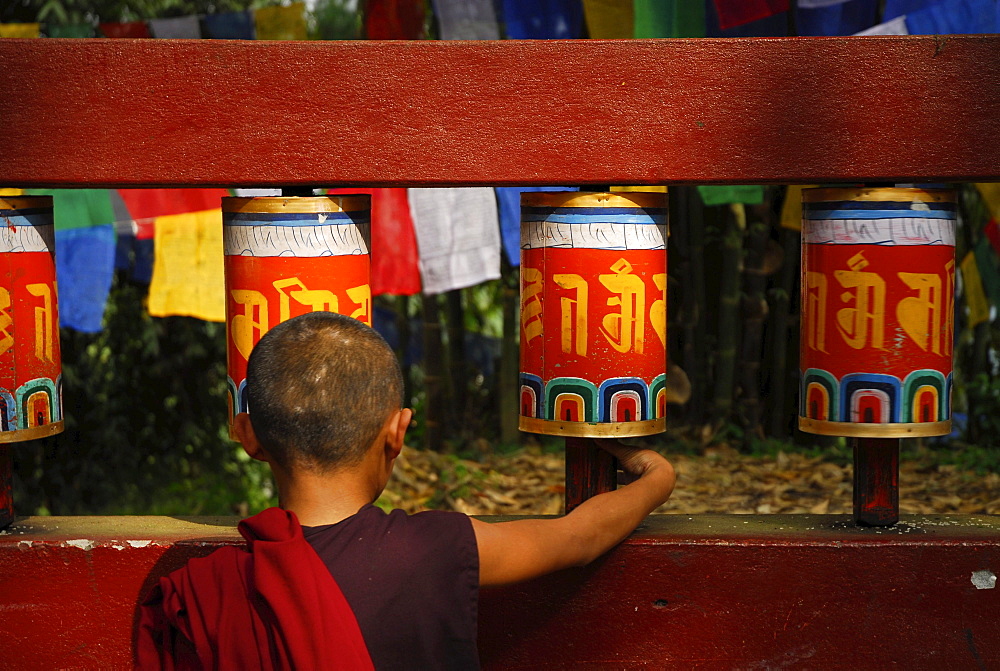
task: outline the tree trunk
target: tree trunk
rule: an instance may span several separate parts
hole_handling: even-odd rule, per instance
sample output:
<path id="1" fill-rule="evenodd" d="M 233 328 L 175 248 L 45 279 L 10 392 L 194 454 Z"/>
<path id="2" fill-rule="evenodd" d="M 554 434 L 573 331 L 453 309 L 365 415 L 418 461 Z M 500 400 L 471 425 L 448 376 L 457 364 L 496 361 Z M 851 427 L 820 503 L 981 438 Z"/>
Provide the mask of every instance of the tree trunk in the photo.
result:
<path id="1" fill-rule="evenodd" d="M 769 391 L 770 409 L 769 434 L 777 438 L 787 438 L 790 434 L 790 428 L 797 414 L 795 401 L 789 402 L 788 390 L 793 389 L 792 398 L 797 400 L 798 388 L 796 382 L 799 376 L 790 374 L 797 369 L 797 351 L 791 346 L 797 341 L 796 332 L 789 330 L 790 325 L 798 322 L 791 317 L 798 312 L 797 302 L 798 294 L 796 289 L 800 274 L 799 260 L 801 236 L 797 231 L 782 229 L 779 234 L 782 242 L 783 262 L 777 282 L 777 286 L 772 293 L 771 326 L 768 337 L 771 348 L 771 363 Z M 791 359 L 793 365 L 789 365 L 789 350 L 793 352 Z"/>
<path id="2" fill-rule="evenodd" d="M 714 377 L 713 409 L 719 421 L 727 419 L 731 414 L 734 395 L 736 348 L 739 319 L 740 279 L 742 260 L 743 237 L 746 218 L 744 205 L 734 203 L 725 213 L 722 240 L 722 249 L 719 273 L 720 277 L 718 323 Z"/>
<path id="3" fill-rule="evenodd" d="M 424 295 L 423 303 L 424 383 L 426 398 L 424 412 L 425 429 L 424 434 L 424 448 L 439 451 L 444 451 L 445 393 L 443 375 L 444 358 L 438 297 L 434 295 Z"/>
<path id="4" fill-rule="evenodd" d="M 504 445 L 515 445 L 520 439 L 518 428 L 519 406 L 519 387 L 518 383 L 519 369 L 519 269 L 511 267 L 504 260 L 502 287 L 503 332 L 501 344 L 501 354 L 498 370 L 498 399 L 500 434 L 500 442 Z"/>
<path id="5" fill-rule="evenodd" d="M 697 425 L 703 421 L 708 377 L 705 364 L 705 346 L 706 342 L 705 321 L 702 317 L 705 297 L 703 248 L 704 244 L 704 225 L 703 208 L 692 186 L 671 188 L 671 238 L 676 251 L 677 267 L 674 272 L 680 279 L 680 307 L 675 321 L 680 324 L 681 354 L 682 367 L 692 380 L 692 394 L 687 406 L 686 417 L 691 424 Z"/>
<path id="6" fill-rule="evenodd" d="M 762 437 L 760 422 L 761 412 L 759 391 L 761 386 L 760 373 L 763 351 L 762 347 L 764 324 L 769 310 L 765 296 L 766 280 L 764 264 L 767 245 L 770 238 L 771 220 L 769 205 L 766 200 L 764 205 L 751 208 L 752 222 L 748 225 L 745 237 L 745 252 L 743 260 L 742 337 L 739 369 L 740 373 L 739 416 L 744 429 L 744 446 L 753 436 Z"/>
<path id="7" fill-rule="evenodd" d="M 401 295 L 396 298 L 396 323 L 399 341 L 397 353 L 403 380 L 403 391 L 404 405 L 409 407 L 412 403 L 413 394 L 412 383 L 412 373 L 409 355 L 411 333 L 409 312 L 410 296 Z"/>
<path id="8" fill-rule="evenodd" d="M 448 345 L 447 368 L 449 374 L 447 404 L 451 410 L 449 419 L 450 429 L 447 433 L 450 437 L 460 436 L 465 423 L 468 395 L 468 367 L 465 355 L 465 327 L 462 289 L 456 289 L 446 293 Z"/>

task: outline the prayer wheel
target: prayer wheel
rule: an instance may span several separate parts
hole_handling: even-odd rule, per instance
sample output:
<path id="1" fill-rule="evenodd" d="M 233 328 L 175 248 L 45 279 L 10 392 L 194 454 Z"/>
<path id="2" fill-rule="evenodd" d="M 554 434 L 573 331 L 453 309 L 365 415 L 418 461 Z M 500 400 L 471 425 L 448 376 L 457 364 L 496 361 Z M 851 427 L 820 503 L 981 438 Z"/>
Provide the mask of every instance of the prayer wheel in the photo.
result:
<path id="1" fill-rule="evenodd" d="M 4 226 L 0 230 L 0 338 L 0 442 L 14 442 L 36 439 L 63 431 L 62 400 L 62 376 L 60 350 L 52 199 L 48 197 L 0 197 L 0 214 Z"/>
<path id="2" fill-rule="evenodd" d="M 546 192 L 521 195 L 521 296 L 519 429 L 530 432 L 586 438 L 640 436 L 665 431 L 666 398 L 667 198 L 666 193 L 617 193 Z"/>
<path id="3" fill-rule="evenodd" d="M 366 195 L 332 195 L 317 197 L 241 197 L 223 198 L 223 213 L 226 287 L 228 376 L 230 421 L 236 413 L 247 411 L 246 386 L 246 366 L 252 348 L 271 327 L 290 318 L 313 311 L 329 311 L 349 315 L 370 326 L 372 317 L 370 278 L 370 197 Z"/>
<path id="4" fill-rule="evenodd" d="M 876 438 L 943 435 L 950 432 L 952 376 L 956 202 L 953 190 L 910 188 L 821 188 L 803 190 L 800 388 L 799 429 L 818 434 Z"/>

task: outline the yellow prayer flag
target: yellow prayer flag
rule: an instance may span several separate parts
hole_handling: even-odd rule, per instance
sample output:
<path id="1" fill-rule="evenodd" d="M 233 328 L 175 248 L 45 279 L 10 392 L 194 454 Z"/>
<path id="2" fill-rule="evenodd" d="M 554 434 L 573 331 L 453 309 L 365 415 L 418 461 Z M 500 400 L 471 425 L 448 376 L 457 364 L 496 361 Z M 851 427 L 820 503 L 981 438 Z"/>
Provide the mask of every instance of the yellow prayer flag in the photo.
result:
<path id="1" fill-rule="evenodd" d="M 254 16 L 257 40 L 304 40 L 308 39 L 305 12 L 305 3 L 299 2 L 286 6 L 273 6 L 257 9 Z"/>
<path id="2" fill-rule="evenodd" d="M 0 188 L 0 196 L 18 196 L 23 195 L 24 191 L 23 189 L 13 188 Z"/>
<path id="3" fill-rule="evenodd" d="M 969 312 L 969 327 L 972 328 L 989 319 L 989 304 L 986 298 L 974 253 L 970 251 L 960 264 L 963 280 L 965 297 Z"/>
<path id="4" fill-rule="evenodd" d="M 189 316 L 211 321 L 225 321 L 225 297 L 223 231 L 221 208 L 203 211 L 158 217 L 155 221 L 155 252 L 152 278 L 149 291 L 148 310 L 151 316 Z"/>
<path id="5" fill-rule="evenodd" d="M 586 22 L 590 38 L 597 39 L 630 39 L 634 37 L 633 0 L 584 0 L 583 4 Z"/>
<path id="6" fill-rule="evenodd" d="M 802 191 L 806 188 L 812 188 L 808 185 L 789 185 L 786 190 L 785 200 L 782 207 L 780 223 L 783 228 L 799 231 L 801 230 L 803 212 L 802 205 Z"/>
<path id="7" fill-rule="evenodd" d="M 40 38 L 40 23 L 0 23 L 0 38 Z"/>
<path id="8" fill-rule="evenodd" d="M 1000 222 L 1000 183 L 977 183 L 976 186 L 988 208 L 992 217 Z"/>

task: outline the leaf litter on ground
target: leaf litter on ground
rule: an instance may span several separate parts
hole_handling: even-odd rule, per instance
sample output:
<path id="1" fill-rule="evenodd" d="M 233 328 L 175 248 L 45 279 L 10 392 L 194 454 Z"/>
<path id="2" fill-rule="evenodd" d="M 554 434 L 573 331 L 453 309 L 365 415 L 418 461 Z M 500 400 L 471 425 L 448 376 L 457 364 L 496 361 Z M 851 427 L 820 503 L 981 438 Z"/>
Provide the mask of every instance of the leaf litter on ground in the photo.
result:
<path id="1" fill-rule="evenodd" d="M 792 452 L 778 452 L 776 456 L 745 455 L 724 444 L 706 447 L 703 455 L 667 454 L 679 476 L 672 498 L 655 512 L 684 514 L 707 513 L 758 514 L 781 513 L 843 514 L 852 513 L 852 466 Z M 510 454 L 486 454 L 479 460 L 464 459 L 431 451 L 408 448 L 401 453 L 392 476 L 378 504 L 387 508 L 400 508 L 410 513 L 430 509 L 454 510 L 473 515 L 561 515 L 565 488 L 564 458 L 562 453 L 548 453 L 537 447 L 529 447 Z M 950 465 L 937 465 L 929 454 L 900 458 L 900 514 L 1000 514 L 1000 474 L 995 472 L 982 475 Z"/>

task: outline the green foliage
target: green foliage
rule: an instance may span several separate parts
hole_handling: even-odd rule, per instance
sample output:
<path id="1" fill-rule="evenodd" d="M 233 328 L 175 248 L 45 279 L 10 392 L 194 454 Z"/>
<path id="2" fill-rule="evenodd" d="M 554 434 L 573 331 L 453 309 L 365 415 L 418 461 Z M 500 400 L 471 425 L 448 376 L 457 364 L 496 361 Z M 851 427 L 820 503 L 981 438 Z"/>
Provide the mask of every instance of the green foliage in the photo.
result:
<path id="1" fill-rule="evenodd" d="M 15 447 L 15 501 L 21 514 L 44 512 L 55 514 L 140 513 L 177 514 L 231 514 L 264 507 L 273 501 L 274 493 L 266 467 L 244 456 L 240 447 L 228 439 L 224 325 L 180 317 L 152 319 L 143 306 L 145 287 L 117 281 L 110 295 L 103 332 L 94 335 L 62 330 L 65 432 L 56 436 Z"/>

